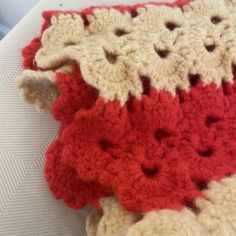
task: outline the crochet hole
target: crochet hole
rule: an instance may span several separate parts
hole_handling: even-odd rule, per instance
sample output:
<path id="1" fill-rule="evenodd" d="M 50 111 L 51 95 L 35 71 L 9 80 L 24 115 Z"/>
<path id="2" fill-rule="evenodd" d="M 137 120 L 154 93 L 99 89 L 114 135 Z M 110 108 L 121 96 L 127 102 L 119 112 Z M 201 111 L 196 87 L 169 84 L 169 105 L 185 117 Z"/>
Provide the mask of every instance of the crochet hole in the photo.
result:
<path id="1" fill-rule="evenodd" d="M 64 44 L 65 47 L 69 46 L 73 46 L 77 44 L 74 42 L 69 41 L 65 43 Z"/>
<path id="2" fill-rule="evenodd" d="M 140 79 L 142 83 L 143 90 L 143 94 L 148 95 L 150 92 L 150 79 L 148 77 L 144 76 L 140 76 Z"/>
<path id="3" fill-rule="evenodd" d="M 223 92 L 225 96 L 227 96 L 231 94 L 230 90 L 228 86 L 228 83 L 224 81 L 222 83 Z"/>
<path id="4" fill-rule="evenodd" d="M 202 180 L 196 180 L 198 181 L 194 181 L 196 186 L 199 191 L 203 191 L 203 190 L 207 189 L 207 182 Z"/>
<path id="5" fill-rule="evenodd" d="M 213 52 L 215 50 L 216 46 L 213 44 L 211 45 L 205 45 L 206 50 L 209 52 Z"/>
<path id="6" fill-rule="evenodd" d="M 90 23 L 86 15 L 82 15 L 81 17 L 83 21 L 84 27 L 85 27 L 89 26 Z"/>
<path id="7" fill-rule="evenodd" d="M 131 17 L 133 18 L 137 17 L 138 13 L 137 13 L 136 9 L 132 9 L 130 13 L 131 13 Z"/>
<path id="8" fill-rule="evenodd" d="M 142 220 L 143 219 L 143 215 L 140 213 L 136 215 L 134 220 L 132 221 L 135 223 L 136 223 Z"/>
<path id="9" fill-rule="evenodd" d="M 216 116 L 212 115 L 208 115 L 205 120 L 205 125 L 208 127 L 212 126 L 211 125 L 220 121 L 220 118 Z"/>
<path id="10" fill-rule="evenodd" d="M 133 105 L 134 97 L 133 96 L 129 94 L 129 98 L 127 102 L 126 103 L 127 110 L 129 113 L 133 113 L 135 110 Z"/>
<path id="11" fill-rule="evenodd" d="M 160 56 L 159 57 L 163 58 L 167 58 L 168 54 L 169 56 L 169 51 L 166 49 L 157 49 L 155 48 L 156 53 Z"/>
<path id="12" fill-rule="evenodd" d="M 224 175 L 227 177 L 229 177 L 233 175 L 231 172 L 228 172 Z"/>
<path id="13" fill-rule="evenodd" d="M 223 81 L 222 84 L 223 93 L 225 96 L 229 95 L 228 86 L 227 87 L 227 82 Z"/>
<path id="14" fill-rule="evenodd" d="M 230 68 L 232 68 L 233 80 L 236 80 L 236 66 L 235 65 L 231 65 L 233 66 Z"/>
<path id="15" fill-rule="evenodd" d="M 32 64 L 37 67 L 37 63 L 35 59 L 33 59 L 33 63 Z"/>
<path id="16" fill-rule="evenodd" d="M 160 129 L 162 128 L 158 129 L 157 129 L 155 133 L 155 136 L 156 140 L 160 142 L 161 141 L 166 138 L 170 137 L 171 135 L 172 134 L 168 131 L 164 129 Z"/>
<path id="17" fill-rule="evenodd" d="M 109 149 L 110 148 L 114 147 L 114 144 L 110 142 L 106 139 L 102 139 L 99 141 L 99 145 L 103 151 L 105 151 Z"/>
<path id="18" fill-rule="evenodd" d="M 124 30 L 120 29 L 116 29 L 115 31 L 115 35 L 119 37 L 120 37 L 127 34 L 128 33 Z"/>
<path id="19" fill-rule="evenodd" d="M 171 31 L 172 31 L 179 27 L 176 23 L 172 22 L 166 22 L 166 25 L 165 23 L 166 28 L 170 30 Z"/>
<path id="20" fill-rule="evenodd" d="M 178 97 L 179 101 L 180 104 L 185 102 L 184 92 L 179 88 L 177 86 L 176 91 L 176 93 Z"/>
<path id="21" fill-rule="evenodd" d="M 214 153 L 214 149 L 210 147 L 206 149 L 198 149 L 197 151 L 198 155 L 204 158 L 208 158 L 212 156 Z"/>
<path id="22" fill-rule="evenodd" d="M 191 85 L 193 87 L 197 85 L 200 80 L 200 75 L 198 74 L 189 74 L 188 78 L 189 77 L 190 86 Z"/>
<path id="23" fill-rule="evenodd" d="M 222 18 L 218 16 L 214 16 L 211 18 L 211 22 L 216 25 L 217 24 L 219 24 L 222 20 Z"/>
<path id="24" fill-rule="evenodd" d="M 117 60 L 117 55 L 114 54 L 109 52 L 105 51 L 105 56 L 107 60 L 110 64 L 115 64 Z"/>
<path id="25" fill-rule="evenodd" d="M 196 214 L 199 214 L 200 213 L 200 209 L 196 206 L 195 202 L 190 200 L 184 200 L 183 205 L 184 205 L 188 208 L 193 212 Z"/>
<path id="26" fill-rule="evenodd" d="M 145 167 L 143 164 L 141 167 L 143 174 L 147 177 L 152 179 L 156 177 L 159 172 L 159 168 L 158 167 L 154 167 L 148 168 L 150 167 Z"/>

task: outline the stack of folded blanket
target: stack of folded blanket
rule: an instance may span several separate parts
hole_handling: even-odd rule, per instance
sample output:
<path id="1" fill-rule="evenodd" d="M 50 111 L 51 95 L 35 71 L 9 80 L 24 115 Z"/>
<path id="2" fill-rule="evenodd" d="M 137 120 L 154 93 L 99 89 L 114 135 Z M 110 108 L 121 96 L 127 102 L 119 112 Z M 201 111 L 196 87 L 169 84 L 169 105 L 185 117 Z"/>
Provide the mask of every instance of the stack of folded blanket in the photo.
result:
<path id="1" fill-rule="evenodd" d="M 87 232 L 89 236 L 170 236 L 174 235 L 187 236 L 236 236 L 236 62 L 236 0 L 181 0 L 167 4 L 153 3 L 128 6 L 113 6 L 93 7 L 77 12 L 50 11 L 43 14 L 44 22 L 41 35 L 33 40 L 23 51 L 24 70 L 17 83 L 25 100 L 34 105 L 41 111 L 49 111 L 60 123 L 57 139 L 50 145 L 46 153 L 45 168 L 45 176 L 50 189 L 57 199 L 62 199 L 70 208 L 81 209 L 88 204 L 97 208 L 87 218 Z"/>

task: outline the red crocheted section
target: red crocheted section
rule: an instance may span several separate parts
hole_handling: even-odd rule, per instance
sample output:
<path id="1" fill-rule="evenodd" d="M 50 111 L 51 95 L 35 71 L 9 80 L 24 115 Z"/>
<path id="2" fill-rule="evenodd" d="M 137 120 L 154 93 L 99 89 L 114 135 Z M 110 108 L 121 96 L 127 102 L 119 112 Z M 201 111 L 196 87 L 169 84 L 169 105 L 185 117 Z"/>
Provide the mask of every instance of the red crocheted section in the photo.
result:
<path id="1" fill-rule="evenodd" d="M 122 107 L 118 101 L 105 103 L 98 95 L 97 91 L 85 83 L 78 67 L 74 66 L 73 73 L 57 73 L 57 81 L 60 91 L 60 95 L 52 107 L 52 112 L 55 118 L 62 122 L 58 140 L 53 143 L 48 150 L 46 155 L 45 174 L 51 190 L 57 198 L 61 198 L 71 207 L 79 209 L 89 203 L 97 206 L 99 199 L 112 194 L 116 195 L 121 205 L 128 210 L 138 212 L 144 212 L 156 209 L 181 209 L 184 205 L 188 205 L 197 197 L 204 197 L 202 191 L 211 180 L 219 181 L 224 177 L 236 173 L 236 109 L 235 105 L 236 97 L 236 84 L 224 84 L 218 89 L 214 84 L 205 86 L 197 79 L 188 92 L 179 91 L 176 97 L 171 96 L 168 92 L 157 91 L 145 84 L 146 88 L 141 100 L 132 98 Z M 37 69 L 33 59 L 40 45 L 40 37 L 25 49 L 25 67 L 33 69 Z M 44 12 L 45 22 L 42 31 L 50 25 L 51 16 L 61 12 Z M 138 4 L 134 6 L 114 6 L 121 11 L 130 10 L 135 16 L 135 9 L 143 5 Z M 94 6 L 79 13 L 85 16 L 93 11 Z M 177 6 L 185 4 L 190 1 L 177 1 L 170 6 Z"/>
<path id="2" fill-rule="evenodd" d="M 79 178 L 75 170 L 71 168 L 61 161 L 61 157 L 62 145 L 58 139 L 51 144 L 46 153 L 45 174 L 46 179 L 49 185 L 50 189 L 55 196 L 55 197 L 59 199 L 63 199 L 68 206 L 72 208 L 79 209 L 83 208 L 86 204 L 90 204 L 96 207 L 100 206 L 98 202 L 100 198 L 108 196 L 112 193 L 110 189 L 102 186 L 98 183 L 90 182 L 85 182 Z"/>
<path id="3" fill-rule="evenodd" d="M 202 191 L 211 180 L 219 181 L 224 177 L 236 173 L 236 107 L 234 106 L 236 97 L 236 84 L 223 84 L 219 89 L 213 84 L 204 87 L 200 80 L 194 84 L 188 93 L 181 90 L 175 98 L 167 92 L 159 92 L 151 88 L 147 89 L 140 101 L 132 99 L 122 107 L 118 101 L 105 103 L 102 98 L 95 98 L 89 99 L 89 93 L 80 93 L 81 78 L 59 73 L 57 80 L 62 92 L 54 105 L 53 111 L 55 116 L 64 122 L 60 133 L 61 151 L 60 155 L 61 165 L 66 165 L 70 170 L 74 170 L 83 182 L 92 182 L 113 190 L 119 201 L 127 210 L 143 212 L 155 209 L 180 209 L 197 197 L 203 196 Z M 84 201 L 88 198 L 87 203 L 92 202 L 84 193 L 76 195 Z M 52 180 L 48 179 L 50 185 L 58 185 Z M 52 171 L 46 168 L 46 173 Z"/>
<path id="4" fill-rule="evenodd" d="M 37 37 L 33 39 L 30 44 L 25 47 L 22 51 L 23 61 L 23 65 L 24 69 L 38 70 L 37 65 L 35 61 L 35 56 L 38 50 L 40 49 L 41 45 L 41 38 L 39 37 Z"/>
<path id="5" fill-rule="evenodd" d="M 52 107 L 52 112 L 57 120 L 61 121 L 66 124 L 66 123 L 70 123 L 73 118 L 74 113 L 82 109 L 88 109 L 92 107 L 95 103 L 98 97 L 98 93 L 95 89 L 90 86 L 83 80 L 80 70 L 77 66 L 74 66 L 72 73 L 57 73 L 57 82 L 61 96 L 55 101 Z"/>

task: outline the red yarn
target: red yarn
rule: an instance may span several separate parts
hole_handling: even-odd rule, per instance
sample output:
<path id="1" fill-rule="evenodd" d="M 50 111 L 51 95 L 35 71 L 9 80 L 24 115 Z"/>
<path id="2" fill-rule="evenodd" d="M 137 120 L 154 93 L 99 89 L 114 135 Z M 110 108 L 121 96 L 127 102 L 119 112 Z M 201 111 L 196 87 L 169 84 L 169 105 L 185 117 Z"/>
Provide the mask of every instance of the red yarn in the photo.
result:
<path id="1" fill-rule="evenodd" d="M 122 206 L 131 211 L 143 212 L 163 208 L 178 209 L 196 198 L 203 196 L 202 191 L 211 180 L 219 181 L 224 177 L 236 173 L 236 105 L 236 82 L 232 85 L 224 83 L 219 89 L 213 84 L 205 86 L 199 81 L 193 84 L 189 93 L 180 91 L 175 98 L 166 92 L 148 89 L 139 101 L 133 98 L 121 107 L 119 101 L 105 102 L 98 95 L 97 91 L 85 83 L 81 75 L 79 68 L 75 66 L 72 73 L 57 73 L 56 77 L 60 92 L 60 95 L 52 107 L 52 112 L 55 118 L 62 122 L 58 139 L 49 148 L 46 155 L 45 174 L 51 190 L 57 198 L 62 198 L 69 206 L 79 209 L 89 203 L 97 206 L 100 198 L 111 195 L 113 190 Z M 36 70 L 37 66 L 34 62 L 35 54 L 40 47 L 41 36 L 34 39 L 30 45 L 23 50 L 25 68 Z M 111 6 L 123 12 L 129 10 L 135 17 L 136 9 L 146 4 L 138 4 L 133 6 Z M 42 28 L 42 32 L 51 25 L 51 16 L 61 12 L 50 11 L 43 14 L 45 21 Z M 87 25 L 86 15 L 91 14 L 94 7 L 90 7 L 80 12 Z M 180 0 L 173 3 L 165 4 L 173 7 L 188 4 L 189 0 Z"/>
<path id="2" fill-rule="evenodd" d="M 58 139 L 51 144 L 46 153 L 45 173 L 45 177 L 48 183 L 50 189 L 56 198 L 63 199 L 66 204 L 71 208 L 80 209 L 84 207 L 85 205 L 90 204 L 96 207 L 100 206 L 98 202 L 100 198 L 105 197 L 111 195 L 111 190 L 102 186 L 98 183 L 90 182 L 85 182 L 81 180 L 73 169 L 66 165 L 61 161 L 61 155 L 62 145 Z"/>
<path id="3" fill-rule="evenodd" d="M 69 123 L 73 118 L 74 113 L 81 109 L 88 109 L 92 107 L 97 99 L 98 95 L 97 91 L 86 83 L 82 78 L 80 70 L 77 66 L 74 66 L 72 74 L 66 73 L 61 72 L 56 74 L 56 78 L 60 93 L 60 95 L 53 105 L 52 108 L 52 112 L 57 120 L 61 121 L 65 123 Z"/>
<path id="4" fill-rule="evenodd" d="M 61 133 L 61 141 L 63 146 L 62 161 L 72 168 L 76 170 L 81 179 L 88 181 L 98 182 L 104 186 L 112 187 L 122 205 L 127 209 L 133 211 L 146 211 L 166 208 L 179 209 L 186 203 L 202 195 L 201 190 L 212 180 L 219 180 L 236 172 L 236 140 L 229 129 L 236 128 L 236 123 L 233 119 L 236 109 L 229 110 L 229 107 L 233 107 L 231 96 L 235 96 L 236 92 L 226 96 L 222 87 L 218 89 L 215 85 L 203 86 L 200 81 L 189 93 L 183 92 L 174 98 L 167 92 L 158 92 L 151 88 L 149 94 L 143 95 L 141 100 L 131 99 L 125 106 L 121 107 L 118 101 L 104 103 L 102 98 L 97 99 L 93 109 L 85 110 L 79 110 L 74 115 L 72 120 Z"/>
<path id="5" fill-rule="evenodd" d="M 41 38 L 39 37 L 37 37 L 33 39 L 29 45 L 25 47 L 22 51 L 23 61 L 23 65 L 25 69 L 30 69 L 35 70 L 37 69 L 37 65 L 35 61 L 35 56 L 38 50 L 40 49 L 41 45 Z"/>

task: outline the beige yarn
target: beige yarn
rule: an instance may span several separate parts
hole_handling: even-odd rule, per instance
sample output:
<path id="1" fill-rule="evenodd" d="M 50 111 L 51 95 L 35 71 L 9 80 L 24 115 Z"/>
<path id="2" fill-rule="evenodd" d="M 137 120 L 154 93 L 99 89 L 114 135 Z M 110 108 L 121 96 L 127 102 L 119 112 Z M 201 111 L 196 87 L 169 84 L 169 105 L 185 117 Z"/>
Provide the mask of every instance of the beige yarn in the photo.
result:
<path id="1" fill-rule="evenodd" d="M 176 27 L 175 30 L 173 30 L 172 34 L 179 34 L 184 31 L 184 29 L 187 25 L 188 24 L 185 25 L 186 20 L 180 8 L 175 8 L 164 6 L 146 5 L 148 6 L 138 8 L 137 11 L 138 15 L 133 20 L 133 25 L 134 31 L 138 31 L 150 33 L 155 33 L 159 35 L 160 31 L 164 31 L 170 35 L 170 30 L 165 26 L 169 24 L 167 23 L 175 23 Z"/>
<path id="2" fill-rule="evenodd" d="M 132 20 L 131 13 L 127 12 L 123 14 L 120 12 L 114 9 L 94 9 L 93 11 L 93 15 L 88 15 L 87 18 L 90 23 L 87 29 L 91 34 L 95 34 L 102 33 L 111 32 L 115 33 L 119 31 L 116 30 L 122 29 L 125 32 L 129 33 L 132 29 Z"/>
<path id="3" fill-rule="evenodd" d="M 123 14 L 114 9 L 93 9 L 93 15 L 87 15 L 89 24 L 86 28 L 83 24 L 83 19 L 77 14 L 61 14 L 52 18 L 52 24 L 44 33 L 42 41 L 42 47 L 38 52 L 36 56 L 37 65 L 43 69 L 50 70 L 70 60 L 76 61 L 80 67 L 84 80 L 89 84 L 98 89 L 101 96 L 108 100 L 120 99 L 122 104 L 126 102 L 130 94 L 139 98 L 143 90 L 139 76 L 145 76 L 149 78 L 152 86 L 175 94 L 177 88 L 188 90 L 189 86 L 189 74 L 198 74 L 205 84 L 214 83 L 220 85 L 222 81 L 233 82 L 232 64 L 235 64 L 236 46 L 236 15 L 235 2 L 226 0 L 195 0 L 181 9 L 164 6 L 147 5 L 137 9 L 138 15 L 134 18 L 127 12 Z"/>
<path id="4" fill-rule="evenodd" d="M 91 213 L 87 219 L 87 223 L 86 228 L 88 235 L 89 236 L 121 236 L 126 235 L 127 229 L 140 219 L 140 215 L 138 214 L 130 213 L 123 209 L 119 204 L 114 198 L 110 197 L 111 198 L 102 199 L 101 201 L 102 211 L 104 212 L 95 211 Z"/>
<path id="5" fill-rule="evenodd" d="M 41 40 L 43 47 L 41 50 L 42 55 L 46 56 L 58 52 L 58 50 L 70 45 L 76 44 L 80 42 L 81 37 L 83 37 L 86 35 L 82 18 L 77 14 L 60 14 L 57 16 L 53 16 L 51 19 L 51 25 L 44 33 Z"/>
<path id="6" fill-rule="evenodd" d="M 21 95 L 25 101 L 29 103 L 30 104 L 34 104 L 39 111 L 50 111 L 51 106 L 54 101 L 58 96 L 59 95 L 59 91 L 55 81 L 54 72 L 50 71 L 46 71 L 46 72 L 39 71 L 25 70 L 19 78 L 18 77 L 17 84 L 18 87 L 21 91 Z"/>
<path id="7" fill-rule="evenodd" d="M 186 36 L 174 35 L 171 36 L 167 33 L 163 31 L 160 35 L 153 33 L 148 33 L 139 40 L 142 45 L 132 56 L 134 60 L 141 63 L 139 74 L 146 77 L 151 78 L 150 81 L 151 85 L 159 90 L 163 90 L 171 92 L 173 94 L 175 94 L 176 88 L 180 88 L 184 90 L 188 90 L 189 86 L 188 76 L 191 63 L 191 57 L 193 57 L 193 50 L 185 51 L 188 46 L 188 42 Z M 167 54 L 166 57 L 163 57 L 165 53 Z M 161 55 L 159 57 L 158 53 Z"/>
<path id="8" fill-rule="evenodd" d="M 41 112 L 49 112 L 53 103 L 59 95 L 59 89 L 56 83 L 55 74 L 57 72 L 61 72 L 72 73 L 73 69 L 70 64 L 65 64 L 60 67 L 54 71 L 42 71 L 24 70 L 21 75 L 17 79 L 17 85 L 21 92 L 21 96 L 27 103 L 32 104 Z"/>
<path id="9" fill-rule="evenodd" d="M 209 0 L 207 1 L 194 1 L 184 7 L 186 17 L 191 18 L 191 21 L 189 29 L 189 37 L 190 43 L 194 48 L 197 56 L 194 62 L 194 67 L 192 73 L 194 74 L 201 70 L 201 77 L 205 84 L 208 84 L 213 82 L 220 86 L 221 82 L 221 78 L 226 81 L 231 82 L 233 78 L 232 70 L 232 66 L 235 62 L 236 45 L 235 36 L 235 22 L 233 18 L 236 12 L 230 14 L 226 4 L 222 1 Z"/>
<path id="10" fill-rule="evenodd" d="M 165 210 L 158 212 L 153 212 L 147 213 L 141 221 L 135 224 L 128 230 L 126 235 L 129 236 L 168 236 L 166 235 L 175 236 L 190 236 L 194 235 L 195 236 L 209 236 L 208 232 L 197 222 L 196 217 L 191 211 L 185 209 L 180 212 Z"/>
<path id="11" fill-rule="evenodd" d="M 211 233 L 211 235 L 218 236 L 236 236 L 236 176 L 228 178 L 221 181 L 220 184 L 216 182 L 212 182 L 209 184 L 208 189 L 205 193 L 206 198 L 210 201 L 197 200 L 196 204 L 199 208 L 201 213 L 198 217 L 198 221 L 208 229 Z"/>
<path id="12" fill-rule="evenodd" d="M 205 192 L 206 199 L 198 199 L 196 202 L 197 211 L 186 208 L 179 212 L 172 210 L 163 210 L 156 212 L 149 212 L 143 215 L 145 216 L 137 222 L 137 220 L 140 216 L 135 217 L 134 213 L 129 213 L 122 208 L 114 199 L 110 198 L 103 199 L 102 204 L 102 210 L 104 207 L 104 217 L 100 212 L 99 217 L 100 221 L 94 219 L 94 214 L 98 214 L 95 210 L 87 220 L 87 228 L 88 236 L 100 236 L 104 235 L 127 236 L 197 236 L 236 236 L 236 175 L 231 177 L 226 178 L 219 182 L 211 182 Z M 129 220 L 127 220 L 129 214 L 130 214 Z M 112 230 L 108 228 L 112 226 Z"/>

